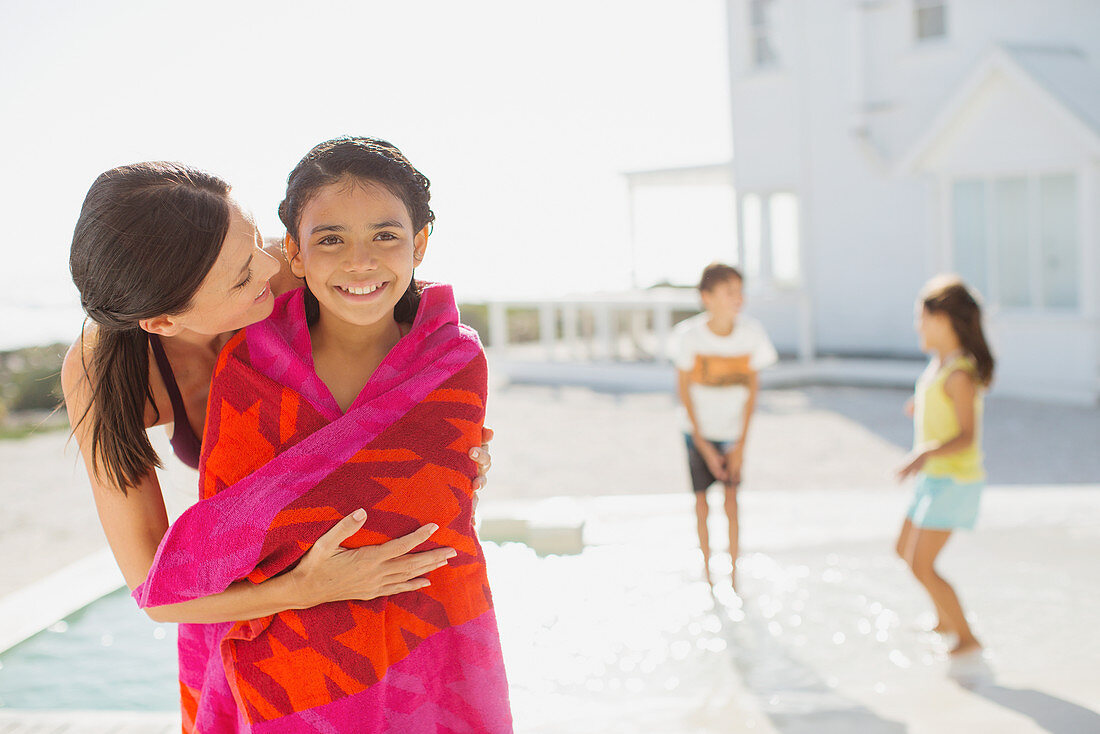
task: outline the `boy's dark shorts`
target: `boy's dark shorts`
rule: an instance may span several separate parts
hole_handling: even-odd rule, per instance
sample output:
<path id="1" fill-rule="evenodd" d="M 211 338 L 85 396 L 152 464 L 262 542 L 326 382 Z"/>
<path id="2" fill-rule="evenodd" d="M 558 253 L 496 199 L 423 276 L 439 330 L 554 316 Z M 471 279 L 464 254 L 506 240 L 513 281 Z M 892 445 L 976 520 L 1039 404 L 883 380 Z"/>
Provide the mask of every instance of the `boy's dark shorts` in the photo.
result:
<path id="1" fill-rule="evenodd" d="M 685 442 L 688 454 L 689 467 L 693 491 L 697 493 L 704 492 L 713 484 L 718 481 L 707 465 L 702 455 L 696 447 L 690 435 L 685 434 Z M 711 441 L 707 440 L 718 452 L 724 456 L 736 445 L 738 441 Z M 732 479 L 730 486 L 736 487 L 741 483 L 740 471 Z"/>

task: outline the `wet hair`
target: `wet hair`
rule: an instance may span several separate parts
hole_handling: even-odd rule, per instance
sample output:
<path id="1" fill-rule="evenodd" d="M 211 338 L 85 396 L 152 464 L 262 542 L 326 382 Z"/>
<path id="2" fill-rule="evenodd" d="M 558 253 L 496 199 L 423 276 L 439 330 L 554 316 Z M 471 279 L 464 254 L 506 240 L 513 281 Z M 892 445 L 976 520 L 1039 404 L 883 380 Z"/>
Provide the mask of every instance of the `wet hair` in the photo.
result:
<path id="1" fill-rule="evenodd" d="M 82 363 L 90 385 L 90 402 L 73 430 L 85 420 L 90 420 L 93 476 L 103 475 L 124 493 L 160 463 L 145 430 L 146 405 L 154 403 L 149 383 L 148 334 L 139 325 L 139 320 L 186 312 L 220 252 L 228 231 L 231 213 L 228 184 L 214 175 L 176 163 L 146 162 L 112 168 L 99 176 L 88 191 L 75 228 L 70 254 L 70 270 L 85 312 L 99 327 L 87 361 L 84 357 L 82 328 Z"/>
<path id="2" fill-rule="evenodd" d="M 279 216 L 291 237 L 301 244 L 298 230 L 303 210 L 310 200 L 325 186 L 351 178 L 359 182 L 369 182 L 381 185 L 404 204 L 409 214 L 415 233 L 434 222 L 436 216 L 430 207 L 430 181 L 411 164 L 398 148 L 386 141 L 368 137 L 343 136 L 318 144 L 297 164 L 288 177 L 286 194 L 278 209 Z M 413 321 L 419 304 L 421 288 L 414 277 L 394 309 L 394 320 L 405 323 Z M 305 290 L 306 320 L 312 325 L 319 318 L 319 304 L 307 284 Z"/>
<path id="3" fill-rule="evenodd" d="M 924 309 L 930 313 L 941 313 L 946 315 L 963 349 L 975 358 L 979 380 L 986 387 L 991 383 L 994 371 L 994 361 L 982 328 L 982 316 L 979 297 L 956 275 L 940 275 L 931 279 L 922 289 L 919 297 Z"/>
<path id="4" fill-rule="evenodd" d="M 704 269 L 698 285 L 699 292 L 708 292 L 721 283 L 734 279 L 743 282 L 743 277 L 741 273 L 737 268 L 718 262 L 713 262 Z"/>

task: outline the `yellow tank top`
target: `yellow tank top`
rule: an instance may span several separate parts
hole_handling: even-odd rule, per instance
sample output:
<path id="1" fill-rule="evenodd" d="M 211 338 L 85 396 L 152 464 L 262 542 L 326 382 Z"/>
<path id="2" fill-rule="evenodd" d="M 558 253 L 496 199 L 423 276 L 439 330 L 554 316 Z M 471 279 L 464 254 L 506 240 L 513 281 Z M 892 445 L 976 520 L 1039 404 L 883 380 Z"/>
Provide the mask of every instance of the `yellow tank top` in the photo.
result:
<path id="1" fill-rule="evenodd" d="M 954 438 L 960 431 L 953 403 L 944 390 L 944 383 L 951 373 L 961 369 L 971 374 L 977 383 L 977 370 L 973 357 L 961 356 L 948 361 L 935 370 L 931 363 L 917 382 L 915 393 L 915 445 L 919 446 L 927 442 L 942 442 Z M 974 401 L 974 439 L 971 445 L 964 450 L 947 455 L 928 458 L 921 471 L 929 476 L 950 477 L 961 482 L 979 481 L 985 478 L 981 446 L 983 403 L 983 390 L 979 382 Z"/>

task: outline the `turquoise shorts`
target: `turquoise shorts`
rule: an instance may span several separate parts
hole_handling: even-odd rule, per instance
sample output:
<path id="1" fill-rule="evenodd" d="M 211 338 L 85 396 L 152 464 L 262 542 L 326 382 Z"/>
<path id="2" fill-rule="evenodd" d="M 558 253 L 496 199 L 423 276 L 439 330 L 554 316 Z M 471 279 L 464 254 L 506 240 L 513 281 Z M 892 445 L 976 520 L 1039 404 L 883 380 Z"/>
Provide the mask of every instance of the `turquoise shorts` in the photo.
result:
<path id="1" fill-rule="evenodd" d="M 972 529 L 976 522 L 984 481 L 968 482 L 960 482 L 950 477 L 938 477 L 918 473 L 913 499 L 907 513 L 913 525 L 922 528 L 947 530 L 958 529 Z"/>

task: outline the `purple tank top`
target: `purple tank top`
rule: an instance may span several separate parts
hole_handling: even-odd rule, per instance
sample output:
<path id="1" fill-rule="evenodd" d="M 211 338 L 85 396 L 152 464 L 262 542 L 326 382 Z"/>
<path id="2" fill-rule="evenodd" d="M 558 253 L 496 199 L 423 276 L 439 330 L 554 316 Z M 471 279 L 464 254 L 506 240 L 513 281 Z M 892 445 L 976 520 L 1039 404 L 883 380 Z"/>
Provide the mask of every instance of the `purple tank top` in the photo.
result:
<path id="1" fill-rule="evenodd" d="M 174 415 L 174 427 L 170 443 L 177 458 L 186 465 L 198 469 L 201 450 L 201 442 L 194 432 L 187 416 L 182 397 L 171 367 L 158 335 L 150 334 L 149 340 L 159 370 L 168 392 Z"/>

